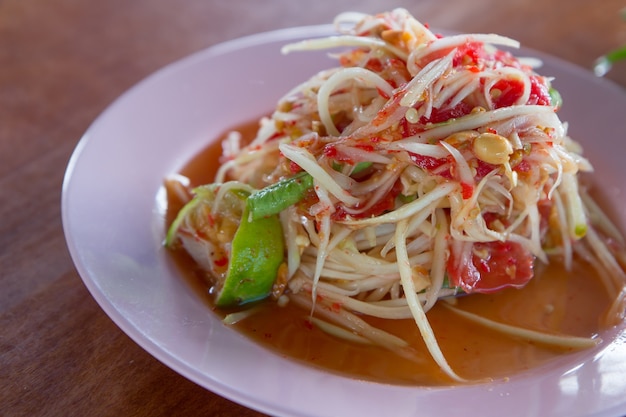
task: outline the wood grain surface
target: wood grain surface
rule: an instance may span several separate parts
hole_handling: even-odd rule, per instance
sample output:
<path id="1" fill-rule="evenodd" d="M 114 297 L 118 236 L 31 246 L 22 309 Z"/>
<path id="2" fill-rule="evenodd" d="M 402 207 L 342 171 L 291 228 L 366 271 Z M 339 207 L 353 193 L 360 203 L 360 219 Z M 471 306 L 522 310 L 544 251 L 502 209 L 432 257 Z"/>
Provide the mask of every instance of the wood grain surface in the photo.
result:
<path id="1" fill-rule="evenodd" d="M 0 0 L 0 416 L 257 416 L 262 415 L 201 388 L 159 363 L 117 328 L 93 300 L 75 270 L 67 250 L 61 222 L 60 201 L 63 176 L 69 158 L 83 132 L 105 107 L 131 86 L 164 65 L 216 43 L 254 33 L 293 26 L 329 23 L 338 12 L 349 10 L 376 12 L 403 6 L 432 27 L 465 32 L 495 32 L 518 39 L 524 44 L 587 68 L 601 54 L 626 43 L 626 23 L 620 17 L 620 9 L 626 7 L 624 0 L 508 0 L 433 0 L 388 2 L 365 0 L 304 1 L 288 0 Z M 607 76 L 622 87 L 626 86 L 626 67 L 620 64 Z"/>

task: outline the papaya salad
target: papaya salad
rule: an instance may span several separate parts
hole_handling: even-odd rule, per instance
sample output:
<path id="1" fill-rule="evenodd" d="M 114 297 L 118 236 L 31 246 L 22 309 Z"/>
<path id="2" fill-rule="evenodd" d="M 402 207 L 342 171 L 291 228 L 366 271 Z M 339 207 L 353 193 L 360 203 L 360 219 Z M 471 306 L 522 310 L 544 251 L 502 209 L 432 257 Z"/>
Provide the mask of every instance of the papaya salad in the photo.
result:
<path id="1" fill-rule="evenodd" d="M 537 73 L 539 60 L 518 58 L 509 51 L 519 47 L 518 41 L 494 34 L 437 35 L 402 8 L 375 15 L 346 12 L 336 18 L 337 35 L 284 45 L 282 53 L 327 49 L 338 65 L 319 73 L 284 94 L 271 116 L 262 118 L 255 138 L 244 144 L 238 131 L 230 133 L 222 143 L 221 165 L 213 183 L 192 188 L 175 177 L 166 179 L 166 190 L 185 204 L 169 227 L 164 245 L 187 252 L 206 274 L 217 307 L 228 309 L 227 323 L 247 318 L 260 302 L 297 305 L 310 315 L 313 323 L 337 338 L 365 340 L 408 358 L 416 353 L 402 337 L 369 324 L 368 317 L 386 320 L 413 320 L 430 356 L 450 379 L 464 381 L 447 361 L 426 314 L 437 304 L 454 311 L 459 320 L 469 320 L 508 336 L 571 349 L 593 347 L 600 338 L 542 332 L 496 321 L 456 307 L 458 297 L 498 292 L 510 288 L 523 289 L 534 277 L 537 265 L 558 262 L 571 271 L 575 256 L 592 265 L 611 301 L 604 317 L 607 327 L 624 319 L 625 281 L 624 239 L 591 196 L 580 174 L 592 171 L 592 166 L 557 115 L 562 102 L 550 79 Z"/>

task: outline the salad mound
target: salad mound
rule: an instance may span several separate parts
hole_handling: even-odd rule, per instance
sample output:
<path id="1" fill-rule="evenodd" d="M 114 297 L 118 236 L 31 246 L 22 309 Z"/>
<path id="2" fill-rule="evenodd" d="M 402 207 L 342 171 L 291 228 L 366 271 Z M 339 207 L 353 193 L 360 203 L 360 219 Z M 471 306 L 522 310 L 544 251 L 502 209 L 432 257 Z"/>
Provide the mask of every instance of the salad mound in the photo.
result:
<path id="1" fill-rule="evenodd" d="M 222 163 L 214 183 L 188 191 L 180 181 L 167 181 L 167 187 L 181 195 L 193 194 L 169 229 L 166 246 L 184 248 L 207 273 L 216 288 L 218 306 L 246 309 L 249 304 L 264 298 L 283 304 L 293 303 L 316 316 L 315 323 L 335 336 L 351 339 L 354 335 L 410 359 L 418 354 L 403 338 L 369 325 L 367 317 L 414 320 L 432 358 L 452 380 L 464 381 L 448 364 L 426 314 L 436 303 L 456 311 L 460 320 L 471 320 L 509 336 L 572 349 L 596 345 L 598 338 L 543 333 L 487 319 L 455 307 L 455 297 L 524 287 L 534 278 L 538 263 L 560 262 L 571 271 L 575 256 L 593 264 L 612 302 L 605 315 L 608 324 L 623 320 L 625 295 L 624 239 L 591 197 L 579 174 L 594 171 L 557 113 L 563 102 L 551 79 L 536 72 L 540 62 L 513 56 L 518 41 L 494 34 L 464 34 L 440 37 L 402 8 L 375 15 L 344 13 L 336 18 L 337 35 L 285 45 L 283 53 L 328 49 L 338 64 L 295 87 L 281 98 L 271 116 L 262 119 L 256 138 L 246 144 L 235 131 L 224 140 Z"/>

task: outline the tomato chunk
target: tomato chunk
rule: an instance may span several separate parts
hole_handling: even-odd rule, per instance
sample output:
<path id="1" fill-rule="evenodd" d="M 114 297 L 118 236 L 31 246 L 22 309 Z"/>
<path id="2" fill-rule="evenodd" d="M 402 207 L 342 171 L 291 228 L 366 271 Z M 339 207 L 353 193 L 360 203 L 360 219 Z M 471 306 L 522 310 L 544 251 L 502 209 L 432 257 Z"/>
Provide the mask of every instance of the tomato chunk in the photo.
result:
<path id="1" fill-rule="evenodd" d="M 494 108 L 508 107 L 513 105 L 523 95 L 523 84 L 517 80 L 512 80 L 502 79 L 493 86 L 489 92 L 492 97 Z"/>
<path id="2" fill-rule="evenodd" d="M 508 287 L 521 288 L 533 277 L 533 270 L 534 256 L 520 244 L 515 242 L 504 242 L 496 241 L 474 243 L 470 255 L 462 258 L 462 254 L 452 250 L 447 267 L 447 271 L 451 285 L 462 288 L 464 292 L 492 293 Z"/>

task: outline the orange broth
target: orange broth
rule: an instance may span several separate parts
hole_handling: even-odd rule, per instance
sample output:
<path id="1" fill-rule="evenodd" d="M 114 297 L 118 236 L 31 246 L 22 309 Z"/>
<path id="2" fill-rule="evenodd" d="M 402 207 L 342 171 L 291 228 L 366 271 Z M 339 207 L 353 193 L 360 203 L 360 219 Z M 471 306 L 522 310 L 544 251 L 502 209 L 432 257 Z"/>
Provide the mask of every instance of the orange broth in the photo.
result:
<path id="1" fill-rule="evenodd" d="M 405 339 L 420 353 L 421 364 L 403 358 L 383 348 L 349 342 L 330 336 L 309 322 L 308 312 L 293 305 L 279 307 L 274 301 L 261 302 L 259 311 L 233 326 L 248 337 L 280 354 L 333 372 L 363 379 L 395 384 L 432 386 L 450 384 L 450 380 L 437 366 L 426 349 L 414 320 L 387 320 L 368 317 L 362 317 L 371 324 Z M 601 331 L 601 319 L 611 301 L 593 267 L 576 258 L 573 272 L 567 272 L 561 264 L 537 265 L 535 277 L 522 289 L 507 289 L 494 294 L 477 294 L 458 298 L 458 307 L 497 321 L 535 330 L 585 337 L 594 336 Z M 504 378 L 540 365 L 564 353 L 563 349 L 552 348 L 506 336 L 467 321 L 444 307 L 436 305 L 427 315 L 441 349 L 452 368 L 458 375 L 469 380 L 482 380 L 486 378 Z M 179 173 L 190 179 L 192 186 L 213 182 L 221 151 L 221 141 L 216 141 L 193 158 Z M 187 254 L 180 250 L 172 253 L 184 275 L 212 309 L 223 318 L 228 312 L 214 308 L 209 292 L 210 285 Z M 258 124 L 254 122 L 237 127 L 244 137 L 250 139 L 255 135 Z M 180 202 L 168 201 L 168 225 L 173 219 L 180 208 Z"/>

